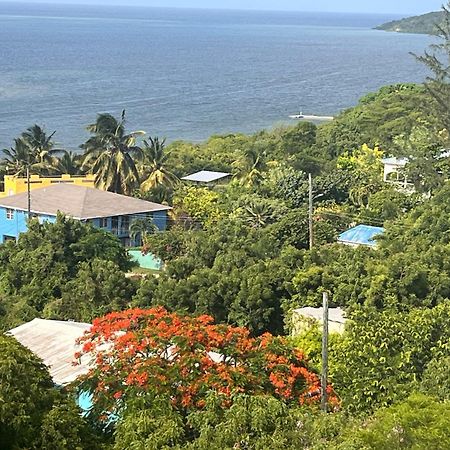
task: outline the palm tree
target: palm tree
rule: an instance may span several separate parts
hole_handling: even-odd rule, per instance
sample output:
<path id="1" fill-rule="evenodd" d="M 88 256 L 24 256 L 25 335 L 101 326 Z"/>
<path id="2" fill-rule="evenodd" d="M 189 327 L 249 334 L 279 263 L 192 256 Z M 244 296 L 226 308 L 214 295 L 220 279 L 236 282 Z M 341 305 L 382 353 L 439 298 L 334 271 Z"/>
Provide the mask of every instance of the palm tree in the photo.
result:
<path id="1" fill-rule="evenodd" d="M 142 175 L 141 188 L 143 192 L 154 190 L 162 186 L 166 188 L 171 188 L 179 181 L 176 175 L 174 174 L 167 168 L 166 163 L 169 155 L 165 151 L 165 139 L 160 141 L 158 137 L 152 138 L 150 136 L 149 141 L 144 140 L 144 144 L 142 151 L 141 171 Z"/>
<path id="2" fill-rule="evenodd" d="M 262 228 L 272 222 L 273 216 L 273 210 L 269 205 L 262 202 L 253 201 L 249 201 L 248 204 L 243 207 L 241 211 L 241 217 L 246 224 L 254 228 Z"/>
<path id="3" fill-rule="evenodd" d="M 65 152 L 65 150 L 55 149 L 52 138 L 56 132 L 47 135 L 43 128 L 35 124 L 22 133 L 20 137 L 14 140 L 14 146 L 9 149 L 3 149 L 4 156 L 3 163 L 7 168 L 9 172 L 13 172 L 17 177 L 25 174 L 27 168 L 31 171 L 40 174 L 47 172 L 53 163 L 57 154 Z"/>
<path id="4" fill-rule="evenodd" d="M 105 190 L 123 194 L 130 194 L 139 182 L 139 177 L 137 168 L 134 159 L 135 155 L 139 157 L 141 150 L 136 144 L 137 137 L 146 134 L 142 131 L 134 131 L 129 133 L 125 133 L 125 110 L 123 110 L 120 121 L 110 114 L 99 114 L 95 123 L 88 126 L 87 129 L 93 135 L 81 146 L 85 151 L 82 169 L 88 168 L 95 176 L 95 183 L 96 187 Z"/>
<path id="5" fill-rule="evenodd" d="M 158 229 L 153 222 L 151 218 L 144 218 L 142 219 L 135 219 L 131 222 L 129 230 L 130 230 L 130 238 L 134 240 L 138 237 L 141 237 L 141 242 L 145 242 L 146 237 L 150 234 L 156 233 Z"/>
<path id="6" fill-rule="evenodd" d="M 263 176 L 263 172 L 266 167 L 265 157 L 265 153 L 256 147 L 251 147 L 244 150 L 243 153 L 242 158 L 234 162 L 233 164 L 237 169 L 235 176 L 243 186 L 247 186 L 249 187 L 257 185 L 262 181 Z"/>
<path id="7" fill-rule="evenodd" d="M 52 162 L 52 157 L 63 150 L 54 149 L 54 142 L 52 141 L 55 131 L 48 135 L 46 133 L 39 125 L 35 124 L 27 129 L 26 131 L 21 134 L 21 138 L 28 146 L 34 163 L 39 163 L 43 164 Z"/>
<path id="8" fill-rule="evenodd" d="M 53 172 L 60 175 L 64 174 L 75 175 L 79 175 L 83 174 L 82 165 L 83 159 L 83 155 L 76 154 L 70 151 L 64 153 L 59 157 L 55 158 L 52 164 L 51 168 Z"/>
<path id="9" fill-rule="evenodd" d="M 27 144 L 20 138 L 14 139 L 14 144 L 12 148 L 2 150 L 4 155 L 3 159 L 2 164 L 6 169 L 7 172 L 12 173 L 17 176 L 25 175 L 26 169 L 30 161 L 30 150 Z"/>

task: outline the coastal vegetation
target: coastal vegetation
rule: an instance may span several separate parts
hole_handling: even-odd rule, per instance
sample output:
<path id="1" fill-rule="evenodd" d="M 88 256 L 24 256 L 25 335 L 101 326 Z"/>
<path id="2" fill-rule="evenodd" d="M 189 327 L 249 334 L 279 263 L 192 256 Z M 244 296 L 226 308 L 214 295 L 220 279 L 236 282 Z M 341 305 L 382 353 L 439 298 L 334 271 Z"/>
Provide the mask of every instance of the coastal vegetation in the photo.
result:
<path id="1" fill-rule="evenodd" d="M 126 130 L 124 112 L 119 120 L 110 114 L 99 115 L 79 157 L 55 148 L 55 136 L 36 126 L 24 132 L 5 153 L 4 172 L 23 174 L 27 168 L 35 173 L 54 174 L 64 166 L 96 174 L 98 187 L 172 205 L 169 230 L 157 233 L 151 221 L 135 222 L 131 228 L 144 236 L 143 252 L 150 252 L 165 263 L 159 274 L 138 279 L 126 277 L 133 264 L 114 235 L 60 215 L 54 224 L 30 220 L 28 232 L 0 246 L 0 326 L 3 332 L 36 317 L 91 322 L 93 328 L 81 339 L 82 349 L 76 357 L 92 357 L 92 369 L 72 386 L 54 390 L 46 366 L 6 334 L 0 337 L 0 432 L 7 448 L 186 449 L 449 449 L 450 353 L 450 157 L 449 70 L 445 61 L 450 33 L 441 35 L 443 44 L 419 59 L 433 71 L 425 85 L 397 84 L 366 95 L 355 107 L 341 113 L 333 122 L 318 126 L 307 122 L 248 135 L 213 136 L 205 143 L 170 142 Z M 343 334 L 330 336 L 329 384 L 326 412 L 319 410 L 321 358 L 318 327 L 291 336 L 293 309 L 321 305 L 323 291 L 329 292 L 331 306 L 344 308 L 348 320 Z M 344 246 L 335 242 L 339 233 L 360 222 L 385 228 L 374 248 Z M 230 183 L 204 187 L 180 182 L 181 177 L 203 168 L 231 173 Z M 383 157 L 407 157 L 400 181 L 383 181 Z M 91 395 L 93 408 L 83 417 L 72 399 L 81 390 Z M 313 240 L 311 249 L 308 222 L 309 195 L 308 174 L 312 174 Z"/>
<path id="2" fill-rule="evenodd" d="M 388 22 L 378 26 L 374 29 L 385 31 L 404 33 L 425 34 L 432 35 L 438 34 L 438 26 L 443 23 L 445 16 L 442 11 L 438 11 L 416 16 L 414 16 Z"/>

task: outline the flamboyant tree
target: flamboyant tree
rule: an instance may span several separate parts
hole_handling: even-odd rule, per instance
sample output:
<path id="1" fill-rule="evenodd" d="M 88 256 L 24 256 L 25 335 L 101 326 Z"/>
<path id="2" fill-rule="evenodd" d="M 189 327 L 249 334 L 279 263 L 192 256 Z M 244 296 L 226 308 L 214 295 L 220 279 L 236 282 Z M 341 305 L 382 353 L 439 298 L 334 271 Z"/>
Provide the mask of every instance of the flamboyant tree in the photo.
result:
<path id="1" fill-rule="evenodd" d="M 93 363 L 89 373 L 81 379 L 81 388 L 92 394 L 94 406 L 92 413 L 98 417 L 107 413 L 117 413 L 132 400 L 148 394 L 170 398 L 172 405 L 180 411 L 192 411 L 204 406 L 206 397 L 213 392 L 223 396 L 223 407 L 231 406 L 233 394 L 239 393 L 254 394 L 269 394 L 286 402 L 308 404 L 317 402 L 320 397 L 320 381 L 318 376 L 310 370 L 303 354 L 290 346 L 285 339 L 267 334 L 257 338 L 251 338 L 249 330 L 225 325 L 216 325 L 210 316 L 191 317 L 167 312 L 162 306 L 150 309 L 134 309 L 119 313 L 112 313 L 95 320 L 91 329 L 81 340 L 82 352 L 76 356 L 88 355 Z M 330 386 L 330 402 L 336 401 Z"/>

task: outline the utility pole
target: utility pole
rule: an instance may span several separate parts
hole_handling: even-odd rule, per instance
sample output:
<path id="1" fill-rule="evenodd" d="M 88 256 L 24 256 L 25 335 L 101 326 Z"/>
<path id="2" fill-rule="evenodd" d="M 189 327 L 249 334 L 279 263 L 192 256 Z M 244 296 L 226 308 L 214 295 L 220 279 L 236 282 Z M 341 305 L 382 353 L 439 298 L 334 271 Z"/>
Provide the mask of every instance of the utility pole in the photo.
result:
<path id="1" fill-rule="evenodd" d="M 328 332 L 329 334 L 328 325 L 329 312 L 328 307 L 328 293 L 323 291 L 323 322 L 322 345 L 322 362 L 321 385 L 321 408 L 323 412 L 327 412 L 327 394 L 326 387 L 327 389 L 328 371 Z"/>
<path id="2" fill-rule="evenodd" d="M 312 178 L 312 174 L 310 173 L 308 174 L 309 184 L 309 236 L 309 249 L 312 250 L 314 244 L 313 233 L 313 197 Z"/>
<path id="3" fill-rule="evenodd" d="M 27 182 L 27 210 L 28 220 L 30 220 L 31 216 L 31 197 L 30 178 L 30 165 L 28 161 L 26 172 Z"/>

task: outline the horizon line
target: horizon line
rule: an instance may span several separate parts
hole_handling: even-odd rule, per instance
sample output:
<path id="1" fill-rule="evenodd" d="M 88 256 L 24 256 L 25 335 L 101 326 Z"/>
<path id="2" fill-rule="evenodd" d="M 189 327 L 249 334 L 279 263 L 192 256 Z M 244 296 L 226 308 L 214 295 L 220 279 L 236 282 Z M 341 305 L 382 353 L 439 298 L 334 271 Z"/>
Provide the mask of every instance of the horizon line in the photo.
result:
<path id="1" fill-rule="evenodd" d="M 344 14 L 367 15 L 387 15 L 411 17 L 439 11 L 430 11 L 423 13 L 378 12 L 344 11 L 323 11 L 311 10 L 289 9 L 281 9 L 265 8 L 261 9 L 243 8 L 234 8 L 207 6 L 201 7 L 161 6 L 138 4 L 119 4 L 91 3 L 86 0 L 80 3 L 74 3 L 68 2 L 61 3 L 53 1 L 31 1 L 21 0 L 17 1 L 5 0 L 0 0 L 0 4 L 21 5 L 40 5 L 59 6 L 78 7 L 82 6 L 89 7 L 101 7 L 112 8 L 116 7 L 123 8 L 163 9 L 209 11 L 234 11 L 255 12 L 304 13 L 331 14 Z"/>

